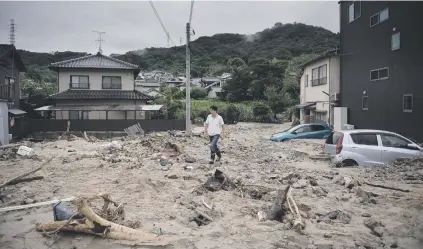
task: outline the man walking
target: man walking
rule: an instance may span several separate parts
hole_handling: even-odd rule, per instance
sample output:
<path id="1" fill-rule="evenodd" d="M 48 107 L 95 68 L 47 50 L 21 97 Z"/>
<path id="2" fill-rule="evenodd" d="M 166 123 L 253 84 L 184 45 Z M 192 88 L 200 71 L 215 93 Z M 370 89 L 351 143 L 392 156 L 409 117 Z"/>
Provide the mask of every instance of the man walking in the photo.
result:
<path id="1" fill-rule="evenodd" d="M 207 118 L 204 125 L 205 129 L 205 135 L 209 137 L 210 144 L 209 144 L 211 152 L 211 159 L 210 164 L 213 164 L 215 162 L 215 158 L 216 154 L 218 156 L 217 161 L 220 161 L 221 157 L 221 153 L 217 145 L 219 138 L 223 139 L 224 127 L 224 123 L 223 119 L 217 112 L 218 108 L 215 106 L 211 106 L 210 109 L 210 113 Z"/>

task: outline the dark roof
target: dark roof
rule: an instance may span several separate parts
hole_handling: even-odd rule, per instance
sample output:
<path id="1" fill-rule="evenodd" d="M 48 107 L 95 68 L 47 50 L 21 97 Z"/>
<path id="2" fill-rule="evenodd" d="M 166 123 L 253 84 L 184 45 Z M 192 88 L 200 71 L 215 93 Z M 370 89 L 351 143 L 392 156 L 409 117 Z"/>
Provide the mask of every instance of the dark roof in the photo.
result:
<path id="1" fill-rule="evenodd" d="M 337 48 L 333 49 L 332 49 L 325 52 L 308 61 L 301 66 L 303 68 L 308 65 L 315 62 L 320 60 L 326 58 L 339 54 L 339 49 Z"/>
<path id="2" fill-rule="evenodd" d="M 153 98 L 136 90 L 74 90 L 68 89 L 68 90 L 52 95 L 51 97 L 56 100 L 149 100 Z"/>
<path id="3" fill-rule="evenodd" d="M 24 64 L 19 54 L 16 50 L 16 49 L 13 45 L 5 44 L 0 44 L 0 62 L 3 56 L 5 56 L 13 51 L 14 51 L 14 58 L 17 64 L 20 71 L 26 71 L 25 65 Z"/>
<path id="4" fill-rule="evenodd" d="M 48 67 L 52 69 L 65 68 L 76 68 L 99 69 L 117 69 L 130 70 L 134 70 L 139 72 L 140 70 L 138 66 L 124 61 L 97 53 L 94 55 L 90 55 L 78 58 L 68 60 L 59 62 L 53 63 Z"/>

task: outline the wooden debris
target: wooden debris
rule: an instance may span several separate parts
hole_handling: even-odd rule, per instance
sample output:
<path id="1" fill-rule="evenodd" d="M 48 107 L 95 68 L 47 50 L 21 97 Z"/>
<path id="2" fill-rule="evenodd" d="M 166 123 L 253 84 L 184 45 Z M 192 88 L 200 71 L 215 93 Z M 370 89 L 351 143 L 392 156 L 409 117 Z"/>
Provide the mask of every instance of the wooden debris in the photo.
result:
<path id="1" fill-rule="evenodd" d="M 133 229 L 125 226 L 123 226 L 107 220 L 99 216 L 88 204 L 89 201 L 96 198 L 102 198 L 106 201 L 110 201 L 107 194 L 100 194 L 96 196 L 80 198 L 76 199 L 74 203 L 77 205 L 79 213 L 84 215 L 84 219 L 79 219 L 64 221 L 59 221 L 41 224 L 36 225 L 36 230 L 40 232 L 67 231 L 94 235 L 102 237 L 116 240 L 133 241 L 143 245 L 169 245 L 171 241 L 176 241 L 177 238 L 172 236 L 166 237 L 162 237 L 155 234 Z M 108 198 L 108 200 L 105 200 L 104 197 Z"/>
<path id="2" fill-rule="evenodd" d="M 31 177 L 19 179 L 17 179 L 9 183 L 8 185 L 14 185 L 19 183 L 32 181 L 37 180 L 41 180 L 45 178 L 42 176 L 34 176 L 36 177 Z"/>
<path id="3" fill-rule="evenodd" d="M 205 200 L 203 196 L 202 204 L 207 208 L 210 210 L 213 210 L 213 205 L 214 204 L 210 205 L 205 202 Z"/>
<path id="4" fill-rule="evenodd" d="M 375 184 L 367 182 L 364 183 L 370 186 L 377 187 L 379 187 L 380 188 L 393 190 L 397 191 L 406 192 L 410 192 L 410 190 L 397 188 L 388 186 L 381 185 L 379 184 Z"/>
<path id="5" fill-rule="evenodd" d="M 281 190 L 283 189 L 278 190 L 278 195 L 276 200 L 267 214 L 266 219 L 269 220 L 277 220 L 281 221 L 286 212 L 285 208 L 283 206 L 287 198 L 287 195 L 291 187 L 289 184 L 285 189 L 286 190 Z"/>
<path id="6" fill-rule="evenodd" d="M 12 182 L 16 182 L 16 181 L 21 179 L 27 176 L 40 170 L 45 166 L 51 162 L 53 160 L 54 156 L 45 162 L 40 166 L 25 173 L 11 179 L 1 184 L 0 187 L 1 188 L 12 183 Z"/>
<path id="7" fill-rule="evenodd" d="M 66 202 L 71 201 L 77 199 L 74 197 L 71 197 L 63 199 L 60 200 L 56 199 L 54 200 L 42 202 L 32 204 L 15 206 L 0 208 L 0 213 L 3 212 L 20 210 L 25 209 L 36 207 L 44 206 L 54 204 L 56 204 L 60 202 Z"/>

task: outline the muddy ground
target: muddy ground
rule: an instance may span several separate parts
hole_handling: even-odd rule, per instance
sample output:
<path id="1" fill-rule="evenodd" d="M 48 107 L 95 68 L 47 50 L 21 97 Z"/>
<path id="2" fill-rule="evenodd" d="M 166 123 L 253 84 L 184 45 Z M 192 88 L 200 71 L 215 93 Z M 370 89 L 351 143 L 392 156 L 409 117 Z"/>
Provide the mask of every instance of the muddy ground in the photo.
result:
<path id="1" fill-rule="evenodd" d="M 316 153 L 322 149 L 322 145 L 305 141 L 292 141 L 284 143 L 269 142 L 269 135 L 284 128 L 288 125 L 239 124 L 230 127 L 230 135 L 220 144 L 224 152 L 222 162 L 210 167 L 207 162 L 209 156 L 205 138 L 197 137 L 176 137 L 166 133 L 151 134 L 144 138 L 120 138 L 114 139 L 123 145 L 122 151 L 110 152 L 102 147 L 107 141 L 89 142 L 83 139 L 65 140 L 28 144 L 35 150 L 36 157 L 26 158 L 3 155 L 0 164 L 0 183 L 39 165 L 44 161 L 55 155 L 52 162 L 34 175 L 44 175 L 45 179 L 8 186 L 1 190 L 2 201 L 0 207 L 10 206 L 102 192 L 108 192 L 116 202 L 125 203 L 126 220 L 136 224 L 137 229 L 162 235 L 178 235 L 181 239 L 173 248 L 320 248 L 401 248 L 414 249 L 423 248 L 423 185 L 415 179 L 410 182 L 407 177 L 423 173 L 423 169 L 412 167 L 406 163 L 398 166 L 402 171 L 368 168 L 332 168 L 326 161 L 312 161 L 303 153 L 297 153 L 295 149 Z M 53 221 L 52 206 L 48 206 L 0 214 L 0 248 L 58 248 L 62 249 L 79 248 L 129 248 L 104 239 L 78 234 L 60 234 L 59 238 L 48 238 L 34 230 L 36 224 Z M 283 221 L 259 221 L 257 215 L 259 211 L 267 211 L 275 199 L 277 190 L 288 184 L 293 184 L 292 195 L 298 205 L 306 226 L 301 232 L 291 229 L 292 214 L 287 215 Z M 238 188 L 228 191 L 223 190 L 212 192 L 204 190 L 201 186 L 217 168 L 224 172 L 238 184 Z M 214 221 L 207 225 L 199 225 L 191 219 L 196 215 L 193 209 L 198 209 L 212 217 Z M 164 150 L 167 141 L 184 145 L 185 154 L 178 155 L 170 149 Z M 387 185 L 411 191 L 404 192 L 369 186 L 365 182 Z M 212 212 L 202 205 L 203 199 L 215 208 Z"/>

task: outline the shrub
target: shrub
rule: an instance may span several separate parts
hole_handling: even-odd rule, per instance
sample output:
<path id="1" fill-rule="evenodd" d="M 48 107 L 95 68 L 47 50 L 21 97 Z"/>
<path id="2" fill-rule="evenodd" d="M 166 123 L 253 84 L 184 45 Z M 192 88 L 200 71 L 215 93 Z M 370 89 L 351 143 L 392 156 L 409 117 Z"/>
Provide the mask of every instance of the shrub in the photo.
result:
<path id="1" fill-rule="evenodd" d="M 255 117 L 265 116 L 269 115 L 270 111 L 270 107 L 267 105 L 263 103 L 255 103 L 253 107 L 253 113 Z"/>
<path id="2" fill-rule="evenodd" d="M 191 90 L 191 98 L 199 100 L 197 99 L 204 99 L 207 95 L 208 94 L 206 89 L 205 89 L 201 87 L 193 87 Z"/>
<path id="3" fill-rule="evenodd" d="M 171 101 L 167 106 L 167 115 L 168 119 L 176 119 L 178 111 L 184 111 L 182 103 L 179 101 Z"/>
<path id="4" fill-rule="evenodd" d="M 235 124 L 239 121 L 240 117 L 240 113 L 241 114 L 239 110 L 234 104 L 230 104 L 227 109 L 225 113 L 226 114 L 226 118 L 225 122 L 228 124 Z"/>

